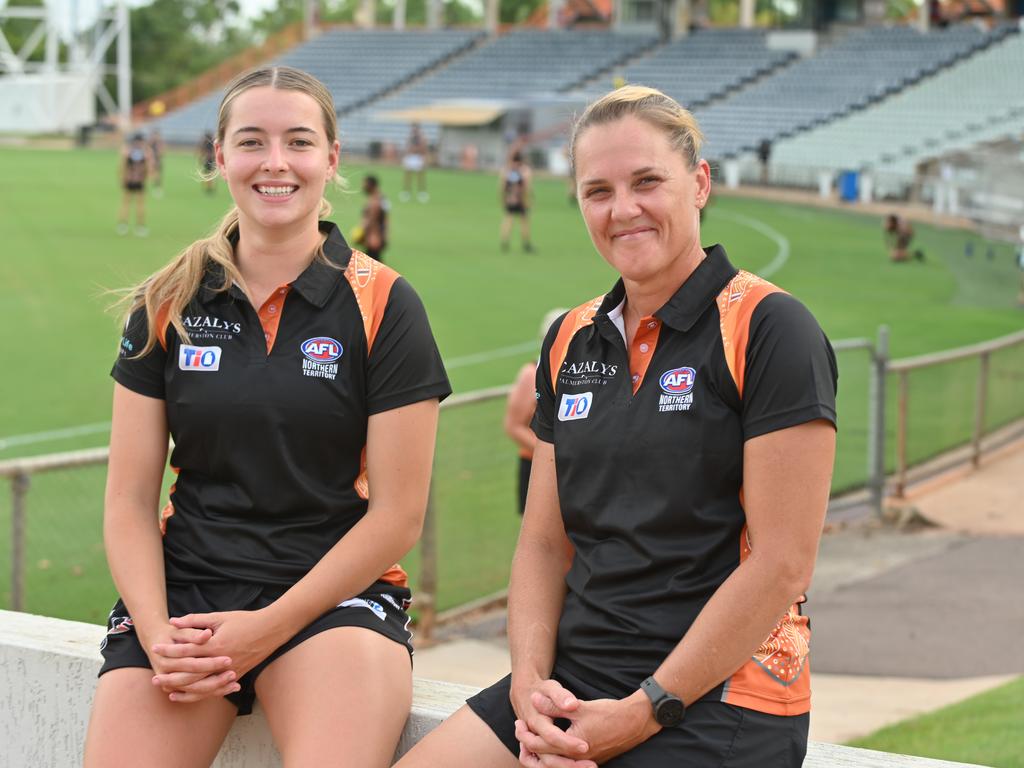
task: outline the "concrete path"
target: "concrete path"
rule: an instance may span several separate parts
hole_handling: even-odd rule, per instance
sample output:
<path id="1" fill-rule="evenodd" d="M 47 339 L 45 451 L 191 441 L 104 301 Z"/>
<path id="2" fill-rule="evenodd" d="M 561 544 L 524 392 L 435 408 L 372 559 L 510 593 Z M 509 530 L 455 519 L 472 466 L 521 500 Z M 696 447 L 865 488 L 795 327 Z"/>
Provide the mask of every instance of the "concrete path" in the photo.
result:
<path id="1" fill-rule="evenodd" d="M 1019 593 L 1024 580 L 1024 446 L 1024 442 L 985 460 L 979 470 L 963 471 L 911 494 L 908 503 L 937 526 L 905 532 L 867 522 L 833 529 L 824 537 L 807 609 L 813 628 L 812 674 L 814 697 L 811 740 L 840 743 L 869 734 L 880 727 L 960 701 L 1024 674 L 1024 658 L 1019 639 L 1024 636 L 1024 602 Z M 462 637 L 415 653 L 416 675 L 483 687 L 509 672 L 509 662 L 502 615 L 485 618 Z"/>

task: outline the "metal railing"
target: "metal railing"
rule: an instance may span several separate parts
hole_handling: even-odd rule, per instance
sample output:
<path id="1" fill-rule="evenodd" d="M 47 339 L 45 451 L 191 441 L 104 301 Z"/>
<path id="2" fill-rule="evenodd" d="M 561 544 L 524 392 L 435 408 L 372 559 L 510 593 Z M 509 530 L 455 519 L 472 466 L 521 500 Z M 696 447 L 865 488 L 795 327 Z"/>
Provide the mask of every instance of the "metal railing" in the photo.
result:
<path id="1" fill-rule="evenodd" d="M 973 407 L 973 421 L 970 440 L 970 460 L 975 467 L 979 466 L 982 449 L 982 439 L 986 431 L 986 423 L 990 390 L 990 376 L 991 360 L 994 353 L 1024 345 L 1024 330 L 997 339 L 956 349 L 892 361 L 887 366 L 888 371 L 896 375 L 898 380 L 898 401 L 896 435 L 896 472 L 894 482 L 894 496 L 903 497 L 905 493 L 910 462 L 908 455 L 910 394 L 909 375 L 913 372 L 976 358 L 979 365 Z M 1017 416 L 1024 416 L 1024 378 L 1016 395 L 1021 405 L 1021 411 Z"/>
<path id="2" fill-rule="evenodd" d="M 415 585 L 419 637 L 430 637 L 438 621 L 458 613 L 460 606 L 480 604 L 504 587 L 519 520 L 514 511 L 512 452 L 502 430 L 501 417 L 510 386 L 502 386 L 451 397 L 442 404 L 435 469 L 419 547 L 406 559 Z M 837 341 L 833 346 L 838 355 L 862 350 L 868 353 L 866 425 L 847 422 L 849 432 L 858 432 L 867 449 L 857 441 L 847 453 L 847 465 L 864 449 L 865 469 L 846 472 L 863 491 L 832 501 L 830 512 L 865 503 L 880 516 L 886 493 L 886 468 L 895 465 L 894 490 L 897 497 L 905 492 L 909 465 L 921 462 L 908 451 L 911 388 L 908 382 L 911 372 L 977 357 L 978 371 L 971 434 L 958 442 L 970 446 L 969 460 L 978 465 L 983 447 L 982 436 L 994 427 L 987 419 L 992 355 L 1024 344 L 1024 332 L 956 350 L 893 361 L 888 360 L 889 332 L 883 325 L 874 341 L 864 338 Z M 75 468 L 103 466 L 108 460 L 109 451 L 106 447 L 0 462 L 0 477 L 11 481 L 10 564 L 10 608 L 25 611 L 26 540 L 29 517 L 27 498 L 37 475 Z M 890 374 L 898 378 L 895 420 L 896 456 L 887 462 L 887 381 Z M 91 488 L 82 488 L 77 498 L 97 496 L 92 504 L 99 506 L 101 477 L 90 475 Z M 1024 417 L 1024 398 L 1019 395 L 1020 415 L 1015 401 L 1000 410 L 1014 418 Z M 864 374 L 860 364 L 843 363 L 854 382 Z M 1014 360 L 1009 372 L 1024 381 L 1024 367 Z M 62 516 L 42 522 L 43 527 L 61 525 Z M 847 394 L 858 402 L 857 413 L 862 413 L 862 394 Z M 61 505 L 70 494 L 64 492 L 49 503 Z M 89 547 L 101 547 L 95 535 Z M 38 488 L 46 498 L 45 483 Z"/>

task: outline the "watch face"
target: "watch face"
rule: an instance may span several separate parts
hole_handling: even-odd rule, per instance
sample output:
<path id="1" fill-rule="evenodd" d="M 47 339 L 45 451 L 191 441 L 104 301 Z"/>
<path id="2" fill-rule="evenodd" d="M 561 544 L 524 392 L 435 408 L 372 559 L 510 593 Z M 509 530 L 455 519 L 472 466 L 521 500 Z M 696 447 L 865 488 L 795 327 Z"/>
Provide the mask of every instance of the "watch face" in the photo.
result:
<path id="1" fill-rule="evenodd" d="M 683 703 L 678 699 L 673 697 L 662 700 L 659 704 L 656 711 L 656 720 L 658 724 L 664 727 L 672 727 L 677 725 L 682 721 L 685 710 Z"/>

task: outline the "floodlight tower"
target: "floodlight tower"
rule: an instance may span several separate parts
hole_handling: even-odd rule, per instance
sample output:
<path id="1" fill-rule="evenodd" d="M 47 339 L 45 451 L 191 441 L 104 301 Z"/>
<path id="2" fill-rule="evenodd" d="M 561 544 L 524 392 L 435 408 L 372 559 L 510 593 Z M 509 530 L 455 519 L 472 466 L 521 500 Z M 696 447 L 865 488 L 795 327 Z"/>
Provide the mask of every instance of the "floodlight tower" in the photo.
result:
<path id="1" fill-rule="evenodd" d="M 83 30 L 62 28 L 56 0 L 44 0 L 43 7 L 26 7 L 9 4 L 8 0 L 0 0 L 0 23 L 13 19 L 24 19 L 35 24 L 16 52 L 0 27 L 0 130 L 27 133 L 69 133 L 97 121 L 97 102 L 105 114 L 116 119 L 126 129 L 131 121 L 131 66 L 129 13 L 125 0 L 97 7 L 89 40 Z M 76 25 L 79 18 L 78 0 L 68 0 L 70 7 L 69 20 Z M 112 74 L 116 80 L 116 99 L 106 87 L 105 77 Z M 68 54 L 65 61 L 60 60 L 61 41 L 66 42 Z M 34 60 L 41 43 L 45 47 L 42 61 Z M 109 64 L 106 59 L 110 50 L 114 50 L 114 64 Z"/>

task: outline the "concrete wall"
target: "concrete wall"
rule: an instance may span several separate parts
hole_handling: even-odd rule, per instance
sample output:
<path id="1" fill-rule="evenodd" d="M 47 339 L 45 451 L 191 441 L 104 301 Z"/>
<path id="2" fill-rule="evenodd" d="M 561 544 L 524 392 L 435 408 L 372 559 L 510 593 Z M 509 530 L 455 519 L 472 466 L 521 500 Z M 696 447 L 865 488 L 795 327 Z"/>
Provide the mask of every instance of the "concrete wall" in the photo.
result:
<path id="1" fill-rule="evenodd" d="M 95 682 L 101 659 L 97 648 L 104 630 L 98 626 L 0 610 L 0 766 L 7 768 L 70 768 L 81 764 L 82 749 Z M 413 709 L 396 753 L 400 755 L 457 709 L 474 688 L 418 679 L 414 683 Z M 258 705 L 252 717 L 238 718 L 213 766 L 217 768 L 279 768 L 281 763 Z M 891 755 L 812 742 L 804 766 L 808 768 L 949 768 L 960 764 Z"/>

